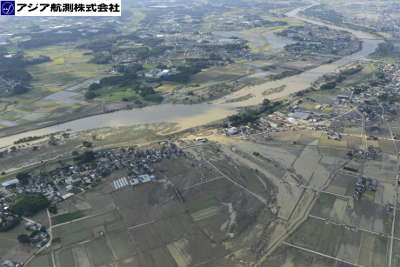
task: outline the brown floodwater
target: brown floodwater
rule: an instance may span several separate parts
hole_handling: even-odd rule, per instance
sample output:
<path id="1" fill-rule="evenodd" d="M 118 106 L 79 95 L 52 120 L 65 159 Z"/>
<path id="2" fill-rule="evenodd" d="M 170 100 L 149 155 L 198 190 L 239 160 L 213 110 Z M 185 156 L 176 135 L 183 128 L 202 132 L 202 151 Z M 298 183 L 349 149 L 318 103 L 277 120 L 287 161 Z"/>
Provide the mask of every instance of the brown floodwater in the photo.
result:
<path id="1" fill-rule="evenodd" d="M 300 8 L 287 13 L 288 16 L 300 19 L 307 22 L 320 25 L 339 30 L 344 30 L 350 32 L 363 41 L 362 50 L 351 55 L 346 56 L 335 62 L 323 65 L 294 76 L 289 77 L 276 81 L 267 82 L 259 85 L 246 87 L 238 91 L 214 101 L 207 103 L 187 105 L 183 104 L 164 104 L 137 109 L 125 110 L 88 117 L 83 118 L 36 130 L 29 131 L 11 136 L 0 138 L 0 147 L 11 145 L 15 141 L 24 137 L 48 134 L 66 130 L 79 131 L 89 130 L 98 128 L 109 127 L 134 126 L 133 125 L 167 122 L 174 123 L 178 123 L 181 129 L 185 129 L 206 124 L 224 118 L 235 113 L 237 108 L 252 105 L 259 104 L 264 99 L 263 92 L 268 89 L 275 88 L 285 85 L 284 90 L 268 95 L 267 98 L 274 100 L 303 90 L 307 88 L 321 76 L 334 71 L 339 67 L 364 59 L 376 49 L 379 43 L 383 42 L 370 34 L 345 28 L 325 24 L 321 22 L 297 16 L 299 12 L 305 8 Z M 233 99 L 251 94 L 255 96 L 243 101 L 232 103 L 226 103 L 227 100 Z"/>

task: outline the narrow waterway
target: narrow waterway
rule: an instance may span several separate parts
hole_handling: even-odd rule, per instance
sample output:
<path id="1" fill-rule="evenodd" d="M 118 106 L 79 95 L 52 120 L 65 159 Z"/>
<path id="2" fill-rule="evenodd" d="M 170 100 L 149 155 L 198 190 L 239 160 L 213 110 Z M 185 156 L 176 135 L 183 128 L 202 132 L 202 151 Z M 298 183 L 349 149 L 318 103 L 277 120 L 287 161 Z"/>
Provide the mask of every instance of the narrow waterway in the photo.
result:
<path id="1" fill-rule="evenodd" d="M 338 30 L 344 30 L 350 32 L 363 41 L 363 45 L 360 51 L 332 63 L 323 65 L 300 74 L 276 81 L 267 82 L 259 85 L 246 87 L 236 92 L 210 103 L 188 105 L 180 104 L 164 104 L 155 106 L 151 106 L 140 109 L 126 110 L 98 115 L 84 118 L 36 130 L 26 132 L 6 137 L 0 138 L 0 147 L 10 145 L 15 141 L 23 137 L 48 134 L 69 129 L 73 131 L 80 131 L 106 127 L 131 126 L 141 124 L 168 122 L 178 123 L 181 128 L 185 129 L 206 124 L 224 118 L 235 113 L 237 108 L 260 103 L 264 99 L 263 92 L 268 89 L 275 88 L 285 85 L 284 90 L 270 95 L 266 98 L 273 100 L 304 90 L 320 77 L 325 74 L 333 71 L 340 67 L 356 61 L 361 60 L 373 52 L 382 41 L 368 33 L 330 25 L 321 22 L 306 18 L 299 17 L 298 13 L 306 8 L 299 8 L 286 14 L 290 17 L 299 19 L 306 22 L 329 27 Z M 226 103 L 227 100 L 234 99 L 239 97 L 248 95 L 250 92 L 254 97 L 240 102 L 230 103 Z"/>

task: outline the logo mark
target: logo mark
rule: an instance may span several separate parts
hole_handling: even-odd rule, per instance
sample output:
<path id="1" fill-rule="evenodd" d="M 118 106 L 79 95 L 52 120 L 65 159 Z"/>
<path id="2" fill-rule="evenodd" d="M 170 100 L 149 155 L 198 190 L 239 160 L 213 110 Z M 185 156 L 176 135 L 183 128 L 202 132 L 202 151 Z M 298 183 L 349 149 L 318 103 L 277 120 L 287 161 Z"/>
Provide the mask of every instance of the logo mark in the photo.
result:
<path id="1" fill-rule="evenodd" d="M 0 9 L 1 15 L 15 15 L 15 1 L 1 1 L 1 11 Z"/>

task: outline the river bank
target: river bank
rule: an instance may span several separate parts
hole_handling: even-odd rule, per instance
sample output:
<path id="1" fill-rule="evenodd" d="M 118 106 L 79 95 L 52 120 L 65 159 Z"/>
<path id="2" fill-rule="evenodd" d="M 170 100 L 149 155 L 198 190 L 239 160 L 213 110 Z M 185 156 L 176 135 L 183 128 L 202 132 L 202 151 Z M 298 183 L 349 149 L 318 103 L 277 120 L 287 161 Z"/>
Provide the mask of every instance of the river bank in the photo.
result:
<path id="1" fill-rule="evenodd" d="M 230 115 L 234 114 L 238 108 L 260 104 L 264 98 L 271 100 L 276 100 L 309 88 L 311 84 L 323 75 L 334 71 L 338 68 L 366 58 L 369 55 L 374 52 L 378 45 L 383 41 L 368 33 L 344 28 L 301 17 L 297 14 L 314 5 L 303 8 L 299 8 L 287 13 L 287 16 L 299 19 L 306 22 L 328 27 L 337 30 L 344 30 L 352 33 L 363 42 L 362 49 L 354 54 L 344 57 L 334 62 L 317 67 L 306 71 L 300 74 L 292 76 L 279 80 L 266 82 L 262 84 L 251 86 L 247 86 L 233 93 L 208 103 L 195 104 L 191 105 L 179 104 L 163 104 L 155 106 L 150 106 L 139 109 L 126 110 L 122 110 L 111 113 L 104 113 L 87 117 L 85 113 L 83 118 L 70 120 L 65 122 L 54 124 L 47 124 L 38 130 L 23 131 L 17 134 L 13 134 L 5 136 L 4 131 L 0 131 L 0 135 L 4 136 L 0 140 L 0 147 L 11 145 L 16 140 L 29 136 L 35 136 L 49 134 L 57 132 L 69 130 L 76 131 L 82 131 L 99 128 L 108 127 L 133 126 L 134 125 L 167 122 L 177 123 L 182 130 L 198 126 L 204 125 L 217 120 L 223 119 Z M 263 92 L 272 88 L 284 88 L 265 97 Z M 233 101 L 231 100 L 244 99 L 241 101 Z M 251 97 L 245 97 L 251 95 Z"/>

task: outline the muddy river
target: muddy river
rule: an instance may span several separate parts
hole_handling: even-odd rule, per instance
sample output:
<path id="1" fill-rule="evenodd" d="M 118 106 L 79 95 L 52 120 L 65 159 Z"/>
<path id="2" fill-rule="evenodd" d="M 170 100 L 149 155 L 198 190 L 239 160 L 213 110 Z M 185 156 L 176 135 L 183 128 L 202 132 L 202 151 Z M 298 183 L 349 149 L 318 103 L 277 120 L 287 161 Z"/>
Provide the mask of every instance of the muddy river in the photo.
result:
<path id="1" fill-rule="evenodd" d="M 258 104 L 264 99 L 263 92 L 269 89 L 278 87 L 285 85 L 284 90 L 267 96 L 271 101 L 308 88 L 311 84 L 324 74 L 331 72 L 340 67 L 359 60 L 363 59 L 373 52 L 382 41 L 367 33 L 329 25 L 306 18 L 299 17 L 297 14 L 305 8 L 300 8 L 287 13 L 289 17 L 297 18 L 310 23 L 326 26 L 338 30 L 345 30 L 352 33 L 363 41 L 363 47 L 359 52 L 344 57 L 338 61 L 315 68 L 298 75 L 293 76 L 276 81 L 267 82 L 259 85 L 246 87 L 241 90 L 209 103 L 188 105 L 180 104 L 164 104 L 147 107 L 140 109 L 126 110 L 93 116 L 80 119 L 37 130 L 30 131 L 6 137 L 0 138 L 0 147 L 6 146 L 23 137 L 47 134 L 70 129 L 73 131 L 79 131 L 105 127 L 131 126 L 141 124 L 167 122 L 174 122 L 178 123 L 181 129 L 185 129 L 206 124 L 216 120 L 222 119 L 235 113 L 237 108 L 250 105 Z M 251 94 L 255 97 L 240 102 L 230 103 L 226 103 L 227 100 L 233 99 Z"/>

